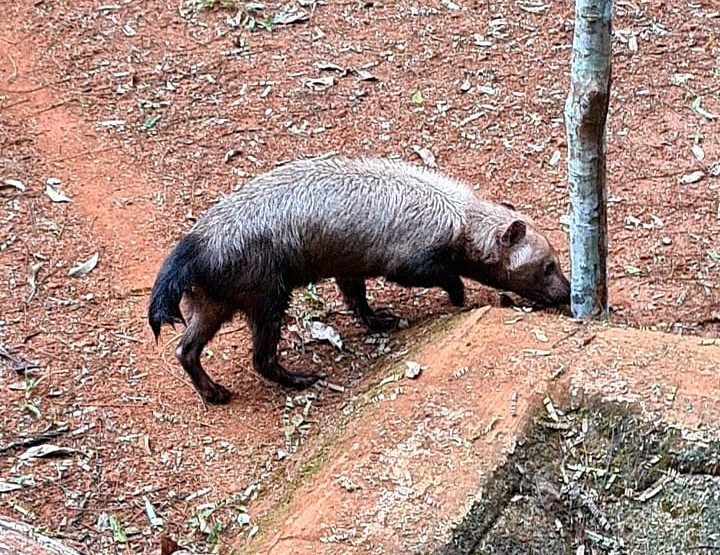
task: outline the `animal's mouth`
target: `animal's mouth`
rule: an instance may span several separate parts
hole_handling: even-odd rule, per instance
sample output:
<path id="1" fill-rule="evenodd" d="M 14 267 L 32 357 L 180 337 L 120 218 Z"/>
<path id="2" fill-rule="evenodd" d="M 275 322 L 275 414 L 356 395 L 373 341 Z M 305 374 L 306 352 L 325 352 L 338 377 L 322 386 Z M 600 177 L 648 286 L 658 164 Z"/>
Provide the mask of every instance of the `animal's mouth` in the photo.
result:
<path id="1" fill-rule="evenodd" d="M 559 300 L 545 295 L 529 294 L 524 295 L 510 292 L 501 292 L 501 306 L 531 306 L 532 308 L 542 310 L 542 309 L 557 308 L 570 305 L 570 300 L 569 296 L 563 300 Z"/>
<path id="2" fill-rule="evenodd" d="M 547 295 L 539 294 L 541 295 L 535 295 L 528 297 L 533 303 L 536 307 L 541 308 L 549 308 L 565 306 L 570 306 L 570 298 L 569 293 L 567 296 L 563 295 L 562 297 L 555 297 Z"/>

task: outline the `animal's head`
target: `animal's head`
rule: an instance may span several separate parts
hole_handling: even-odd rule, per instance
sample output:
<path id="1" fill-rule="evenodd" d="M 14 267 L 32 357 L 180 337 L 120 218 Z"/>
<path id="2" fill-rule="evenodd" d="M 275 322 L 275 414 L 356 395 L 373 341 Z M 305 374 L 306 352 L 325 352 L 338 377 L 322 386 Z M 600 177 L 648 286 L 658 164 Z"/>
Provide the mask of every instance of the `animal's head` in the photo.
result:
<path id="1" fill-rule="evenodd" d="M 490 215 L 484 214 L 470 226 L 469 258 L 481 256 L 482 264 L 482 273 L 478 276 L 468 276 L 499 289 L 511 291 L 540 304 L 552 306 L 570 304 L 570 284 L 562 271 L 558 255 L 543 233 L 539 231 L 531 219 L 516 212 L 507 202 L 492 206 Z"/>

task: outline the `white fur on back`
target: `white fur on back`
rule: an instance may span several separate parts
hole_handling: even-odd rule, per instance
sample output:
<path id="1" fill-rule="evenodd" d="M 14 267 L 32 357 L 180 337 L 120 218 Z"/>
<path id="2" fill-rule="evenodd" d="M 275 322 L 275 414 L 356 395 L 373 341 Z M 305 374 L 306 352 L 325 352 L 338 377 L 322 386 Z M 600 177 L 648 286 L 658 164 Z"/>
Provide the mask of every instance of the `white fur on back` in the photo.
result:
<path id="1" fill-rule="evenodd" d="M 405 180 L 407 185 L 413 185 L 413 179 L 442 193 L 458 200 L 463 199 L 472 198 L 473 194 L 468 185 L 458 180 L 442 174 L 437 171 L 424 167 L 397 160 L 367 158 L 355 161 L 360 165 L 364 165 L 370 170 L 379 170 L 383 173 L 389 173 L 394 177 L 403 175 L 406 176 Z"/>
<path id="2" fill-rule="evenodd" d="M 212 207 L 196 224 L 194 232 L 209 242 L 217 266 L 222 267 L 226 253 L 253 252 L 253 256 L 270 256 L 272 252 L 304 253 L 317 248 L 316 258 L 331 252 L 349 252 L 359 243 L 368 267 L 382 267 L 391 270 L 392 265 L 411 256 L 408 250 L 427 249 L 455 245 L 467 230 L 468 207 L 480 202 L 468 186 L 454 179 L 409 163 L 380 159 L 351 159 L 338 157 L 324 160 L 299 160 L 282 165 L 256 177 Z"/>

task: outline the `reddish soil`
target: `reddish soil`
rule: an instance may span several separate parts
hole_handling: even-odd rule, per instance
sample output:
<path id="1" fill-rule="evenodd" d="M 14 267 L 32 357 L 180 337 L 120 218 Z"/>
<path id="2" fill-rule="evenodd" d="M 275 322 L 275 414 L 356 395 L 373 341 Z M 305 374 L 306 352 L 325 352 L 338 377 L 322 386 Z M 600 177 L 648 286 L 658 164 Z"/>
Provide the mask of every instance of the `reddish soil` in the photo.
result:
<path id="1" fill-rule="evenodd" d="M 389 367 L 386 374 L 400 377 L 370 391 L 364 398 L 363 416 L 350 422 L 342 435 L 326 441 L 325 464 L 302 484 L 287 507 L 283 507 L 247 552 L 259 555 L 305 554 L 438 553 L 477 553 L 466 549 L 446 549 L 458 524 L 468 518 L 469 507 L 480 498 L 490 505 L 502 501 L 493 497 L 495 468 L 524 443 L 527 425 L 544 417 L 543 400 L 580 407 L 600 398 L 632 403 L 652 420 L 683 426 L 688 434 L 719 437 L 720 385 L 716 370 L 719 346 L 698 344 L 697 340 L 656 333 L 596 325 L 582 327 L 563 318 L 542 314 L 519 315 L 510 311 L 481 309 L 459 319 L 446 333 L 439 334 L 411 356 L 424 369 L 417 380 L 403 379 L 403 363 Z M 509 341 L 497 342 L 497 329 L 503 329 Z M 549 549 L 531 553 L 574 553 Z M 496 551 L 500 553 L 523 553 L 519 551 Z M 671 359 L 675 367 L 663 363 Z"/>
<path id="2" fill-rule="evenodd" d="M 1 494 L 0 513 L 31 523 L 93 552 L 149 552 L 163 533 L 188 542 L 218 541 L 222 548 L 253 533 L 265 510 L 286 493 L 287 482 L 297 479 L 316 442 L 377 378 L 367 374 L 372 362 L 386 351 L 344 312 L 333 285 L 320 284 L 322 318 L 342 332 L 348 350 L 341 355 L 327 344 L 302 345 L 295 333 L 284 332 L 284 359 L 291 368 L 321 367 L 344 392 L 318 388 L 287 403 L 286 392 L 249 372 L 249 338 L 243 321 L 237 321 L 210 345 L 206 366 L 214 377 L 239 395 L 229 406 L 206 408 L 172 357 L 173 331 L 166 329 L 157 348 L 145 323 L 147 291 L 166 252 L 214 200 L 248 178 L 284 160 L 335 151 L 350 155 L 396 155 L 419 162 L 411 146 L 431 148 L 442 171 L 479 185 L 486 197 L 511 200 L 546 227 L 565 259 L 568 252 L 560 218 L 568 212 L 562 110 L 567 91 L 572 7 L 559 4 L 533 15 L 511 1 L 462 5 L 456 12 L 439 2 L 332 2 L 308 6 L 309 20 L 265 30 L 258 24 L 282 9 L 273 1 L 258 13 L 235 18 L 238 10 L 199 8 L 193 3 L 54 1 L 8 3 L 0 27 L 0 180 L 19 179 L 27 189 L 0 188 L 0 267 L 6 287 L 0 288 L 0 383 L 5 401 L 0 411 L 0 447 L 66 423 L 69 431 L 52 442 L 78 449 L 71 457 L 20 462 L 21 448 L 7 448 L 0 459 L 0 481 L 34 476 L 22 489 Z M 719 323 L 720 122 L 693 110 L 693 102 L 712 114 L 720 114 L 717 20 L 708 1 L 687 5 L 676 1 L 634 7 L 617 6 L 613 90 L 608 132 L 611 303 L 615 322 L 683 334 L 717 336 Z M 438 291 L 410 291 L 378 283 L 369 288 L 375 298 L 408 318 L 411 328 L 390 338 L 389 356 L 399 356 L 422 337 L 423 325 L 451 312 Z M 44 191 L 47 178 L 58 178 L 71 203 L 52 203 Z M 69 278 L 68 269 L 99 252 L 98 266 L 85 277 Z M 496 293 L 469 283 L 472 301 L 497 305 Z M 119 547 L 107 523 L 112 514 L 128 534 L 129 544 Z M 144 498 L 164 520 L 163 528 L 150 527 Z M 702 170 L 700 181 L 682 185 L 681 176 Z M 37 364 L 26 377 L 14 370 L 25 361 Z M 334 77 L 324 91 L 309 79 Z M 494 331 L 497 344 L 510 340 L 504 328 Z M 348 70 L 318 69 L 318 62 L 331 62 Z M 304 415 L 301 427 L 287 425 L 292 415 Z M 422 104 L 411 101 L 416 90 L 422 92 Z M 307 310 L 299 299 L 292 314 Z M 376 80 L 360 79 L 362 68 Z"/>

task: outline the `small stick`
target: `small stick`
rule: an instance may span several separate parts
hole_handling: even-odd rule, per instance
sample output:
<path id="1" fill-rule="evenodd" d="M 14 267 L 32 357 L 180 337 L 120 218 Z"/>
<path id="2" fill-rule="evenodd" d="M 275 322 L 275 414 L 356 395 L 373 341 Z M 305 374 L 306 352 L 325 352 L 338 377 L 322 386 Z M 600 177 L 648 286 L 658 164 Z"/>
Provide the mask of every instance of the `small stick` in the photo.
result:
<path id="1" fill-rule="evenodd" d="M 118 147 L 112 146 L 108 147 L 103 147 L 95 150 L 89 151 L 84 151 L 80 153 L 74 155 L 52 159 L 46 163 L 58 163 L 67 161 L 71 160 L 85 156 L 96 154 L 111 150 Z"/>
<path id="2" fill-rule="evenodd" d="M 33 93 L 46 88 L 48 85 L 41 85 L 31 89 L 6 89 L 0 88 L 0 92 L 4 93 L 15 94 L 28 94 Z"/>
<path id="3" fill-rule="evenodd" d="M 9 80 L 12 81 L 16 79 L 18 74 L 18 68 L 16 63 L 14 59 L 10 53 L 7 53 L 7 56 L 11 63 L 13 68 L 11 75 Z"/>
<path id="4" fill-rule="evenodd" d="M 240 327 L 236 327 L 224 330 L 219 331 L 216 335 L 217 336 L 221 336 L 237 332 L 246 329 L 246 326 L 238 326 Z"/>
<path id="5" fill-rule="evenodd" d="M 578 327 L 574 330 L 573 330 L 555 342 L 552 346 L 553 350 L 555 348 L 567 340 L 575 336 L 581 329 L 582 328 Z"/>
<path id="6" fill-rule="evenodd" d="M 23 447 L 27 447 L 44 443 L 61 435 L 69 431 L 69 426 L 64 425 L 53 429 L 50 429 L 38 435 L 26 437 L 9 443 L 3 446 L 0 446 L 0 454 L 12 450 Z"/>
<path id="7" fill-rule="evenodd" d="M 0 107 L 0 110 L 6 110 L 14 107 L 27 102 L 30 100 L 28 98 L 24 98 L 5 106 Z"/>
<path id="8" fill-rule="evenodd" d="M 39 364 L 23 360 L 18 359 L 11 355 L 7 350 L 0 346 L 0 358 L 4 359 L 10 362 L 11 369 L 18 373 L 23 373 L 29 370 L 40 368 Z"/>
<path id="9" fill-rule="evenodd" d="M 59 101 L 54 103 L 49 106 L 42 109 L 31 114 L 31 116 L 36 116 L 43 113 L 54 109 L 58 107 L 62 106 L 70 101 L 70 100 L 66 99 L 66 100 Z"/>

